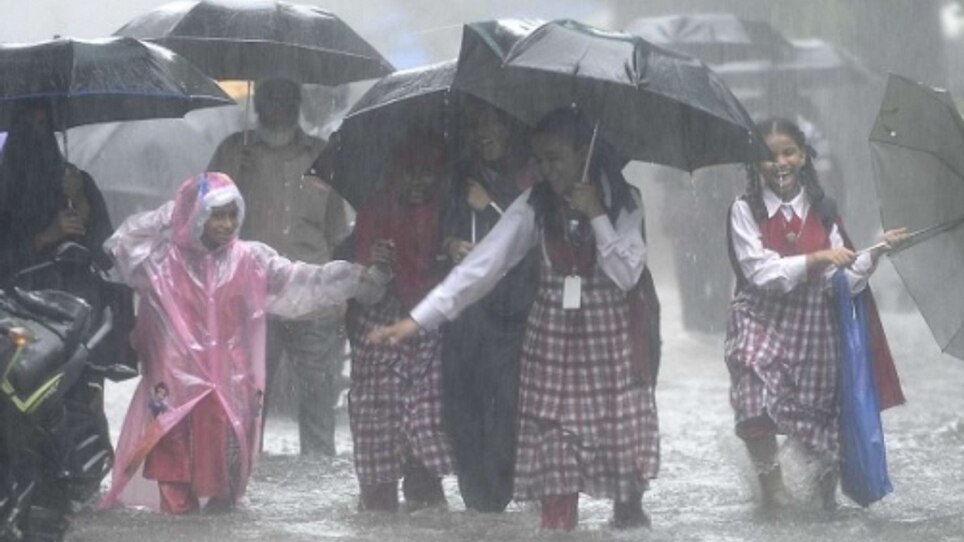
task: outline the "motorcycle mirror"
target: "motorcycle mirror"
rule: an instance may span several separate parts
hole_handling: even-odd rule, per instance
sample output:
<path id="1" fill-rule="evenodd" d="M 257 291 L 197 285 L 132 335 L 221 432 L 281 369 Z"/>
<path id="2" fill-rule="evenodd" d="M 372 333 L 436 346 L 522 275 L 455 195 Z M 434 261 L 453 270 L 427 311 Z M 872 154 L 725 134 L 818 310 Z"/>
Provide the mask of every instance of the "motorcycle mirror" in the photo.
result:
<path id="1" fill-rule="evenodd" d="M 74 242 L 67 242 L 59 246 L 54 257 L 54 261 L 60 264 L 66 264 L 78 266 L 89 266 L 92 262 L 92 256 L 89 250 L 84 246 Z"/>

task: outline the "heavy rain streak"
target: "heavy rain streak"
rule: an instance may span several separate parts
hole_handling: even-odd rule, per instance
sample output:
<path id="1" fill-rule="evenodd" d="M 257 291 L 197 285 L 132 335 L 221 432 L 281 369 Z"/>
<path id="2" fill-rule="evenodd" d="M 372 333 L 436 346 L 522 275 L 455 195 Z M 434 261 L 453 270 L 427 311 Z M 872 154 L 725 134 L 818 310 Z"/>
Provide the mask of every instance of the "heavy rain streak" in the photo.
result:
<path id="1" fill-rule="evenodd" d="M 0 0 L 0 542 L 38 541 L 423 540 L 964 541 L 964 85 L 964 1 L 808 0 L 362 0 Z"/>

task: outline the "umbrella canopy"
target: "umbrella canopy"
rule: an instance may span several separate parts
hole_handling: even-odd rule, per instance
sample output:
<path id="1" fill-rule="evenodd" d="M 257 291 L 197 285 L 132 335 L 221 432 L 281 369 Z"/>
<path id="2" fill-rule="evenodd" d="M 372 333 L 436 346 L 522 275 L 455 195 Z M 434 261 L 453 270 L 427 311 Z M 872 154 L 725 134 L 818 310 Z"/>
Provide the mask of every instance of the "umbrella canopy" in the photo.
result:
<path id="1" fill-rule="evenodd" d="M 600 124 L 600 136 L 626 158 L 668 165 L 688 171 L 715 164 L 758 160 L 767 155 L 751 119 L 723 82 L 698 60 L 654 46 L 637 36 L 601 30 L 570 20 L 559 20 L 542 24 L 527 32 L 515 32 L 515 42 L 505 51 L 510 32 L 481 37 L 479 41 L 490 49 L 493 58 L 504 57 L 500 70 L 476 69 L 461 57 L 454 87 L 499 107 L 530 125 L 534 125 L 549 111 L 575 104 Z M 506 26 L 495 24 L 488 29 L 503 30 Z M 475 26 L 475 32 L 486 32 L 485 26 Z"/>
<path id="2" fill-rule="evenodd" d="M 334 134 L 320 161 L 330 168 L 329 176 L 334 187 L 356 209 L 386 181 L 387 169 L 397 145 L 407 137 L 409 128 L 420 128 L 450 135 L 449 122 L 453 108 L 451 91 L 456 65 L 455 60 L 429 66 L 396 72 L 380 80 L 359 99 L 345 117 L 340 127 Z"/>
<path id="3" fill-rule="evenodd" d="M 304 83 L 335 85 L 383 76 L 395 70 L 390 63 L 336 15 L 315 7 L 265 0 L 203 0 L 170 3 L 138 17 L 126 24 L 116 34 L 157 42 L 181 54 L 196 64 L 204 72 L 219 80 L 254 80 L 274 78 L 285 78 Z"/>
<path id="4" fill-rule="evenodd" d="M 94 123 L 159 118 L 176 118 L 194 109 L 235 103 L 215 83 L 183 58 L 164 48 L 129 38 L 113 38 L 98 40 L 60 39 L 28 45 L 0 45 L 0 130 L 8 129 L 11 111 L 20 100 L 50 99 L 55 113 L 57 126 L 63 129 Z"/>
<path id="5" fill-rule="evenodd" d="M 762 58 L 711 65 L 711 69 L 718 73 L 729 85 L 736 87 L 751 87 L 777 80 L 783 80 L 785 85 L 809 89 L 830 88 L 851 85 L 865 85 L 880 80 L 880 76 L 847 50 L 818 39 L 790 40 L 791 48 L 781 61 Z"/>
<path id="6" fill-rule="evenodd" d="M 730 13 L 696 13 L 636 19 L 625 28 L 626 33 L 637 35 L 654 44 L 694 56 L 711 65 L 734 61 L 757 59 L 780 59 L 792 49 L 791 43 L 778 31 L 765 21 L 743 19 Z"/>
<path id="7" fill-rule="evenodd" d="M 878 76 L 851 53 L 819 39 L 790 40 L 765 21 L 743 19 L 727 13 L 698 13 L 692 14 L 642 18 L 635 20 L 626 27 L 626 32 L 639 36 L 654 44 L 698 58 L 706 63 L 734 89 L 751 89 L 770 84 L 775 80 L 783 80 L 786 86 L 806 88 L 828 88 L 845 85 L 874 83 Z"/>
<path id="8" fill-rule="evenodd" d="M 913 231 L 950 223 L 959 225 L 964 209 L 964 124 L 949 93 L 891 74 L 870 139 L 882 221 L 885 229 L 904 226 Z M 926 242 L 918 243 L 890 257 L 942 350 L 964 360 L 964 227 L 937 229 L 936 234 Z"/>

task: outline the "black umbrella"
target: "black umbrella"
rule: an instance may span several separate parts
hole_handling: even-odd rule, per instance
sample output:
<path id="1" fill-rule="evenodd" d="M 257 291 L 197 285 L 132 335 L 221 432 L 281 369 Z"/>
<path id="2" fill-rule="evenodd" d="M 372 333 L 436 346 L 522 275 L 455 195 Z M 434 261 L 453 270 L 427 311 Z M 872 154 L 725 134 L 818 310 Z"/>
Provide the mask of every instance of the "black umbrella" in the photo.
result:
<path id="1" fill-rule="evenodd" d="M 190 110 L 235 103 L 214 82 L 181 57 L 164 48 L 129 38 L 113 38 L 98 40 L 60 39 L 28 45 L 0 45 L 0 130 L 9 128 L 11 110 L 22 100 L 49 99 L 56 117 L 56 125 L 63 130 L 81 125 L 105 122 L 180 117 Z"/>
<path id="2" fill-rule="evenodd" d="M 735 61 L 767 59 L 780 60 L 792 50 L 792 44 L 766 21 L 745 19 L 729 13 L 694 13 L 635 19 L 624 29 L 628 33 L 637 35 L 653 44 L 688 54 L 696 57 L 711 65 Z"/>
<path id="3" fill-rule="evenodd" d="M 636 36 L 598 29 L 570 20 L 557 20 L 540 25 L 515 41 L 504 55 L 501 69 L 496 73 L 464 69 L 461 57 L 454 87 L 489 102 L 531 125 L 551 110 L 576 104 L 599 124 L 600 136 L 627 158 L 673 166 L 688 171 L 720 163 L 754 161 L 768 156 L 751 119 L 723 82 L 698 60 L 657 47 Z M 496 57 L 500 53 L 498 36 L 491 36 L 486 42 Z"/>
<path id="4" fill-rule="evenodd" d="M 964 228 L 960 227 L 964 216 L 964 124 L 949 93 L 891 74 L 878 116 L 870 136 L 882 223 L 886 229 L 905 226 L 918 232 L 915 239 L 905 249 L 891 255 L 892 261 L 943 351 L 964 360 Z"/>
<path id="5" fill-rule="evenodd" d="M 380 80 L 359 99 L 345 117 L 319 161 L 323 166 L 335 189 L 356 209 L 386 181 L 387 170 L 396 147 L 405 139 L 412 127 L 451 136 L 450 121 L 453 109 L 451 89 L 456 67 L 455 60 L 439 64 L 397 72 Z"/>
<path id="6" fill-rule="evenodd" d="M 217 80 L 250 80 L 285 78 L 304 83 L 313 83 L 333 86 L 349 82 L 380 77 L 394 71 L 392 65 L 336 15 L 316 7 L 265 0 L 241 2 L 225 0 L 200 0 L 167 4 L 134 19 L 118 30 L 116 34 L 157 42 L 183 55 Z"/>

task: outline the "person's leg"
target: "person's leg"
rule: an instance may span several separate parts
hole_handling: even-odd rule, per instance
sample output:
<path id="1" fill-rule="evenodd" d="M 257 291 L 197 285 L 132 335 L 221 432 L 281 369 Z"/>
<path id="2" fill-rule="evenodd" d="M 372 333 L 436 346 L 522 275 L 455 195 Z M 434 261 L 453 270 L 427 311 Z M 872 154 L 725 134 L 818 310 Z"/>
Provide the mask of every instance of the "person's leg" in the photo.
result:
<path id="1" fill-rule="evenodd" d="M 285 325 L 282 321 L 269 318 L 267 321 L 266 331 L 265 366 L 265 386 L 263 392 L 262 419 L 261 417 L 262 429 L 262 443 L 263 441 L 265 424 L 268 417 L 268 410 L 270 402 L 272 398 L 270 393 L 284 350 L 284 346 L 287 341 Z"/>
<path id="2" fill-rule="evenodd" d="M 644 511 L 642 505 L 642 492 L 634 492 L 625 500 L 618 500 L 614 501 L 613 510 L 613 527 L 617 529 L 628 529 L 642 527 L 648 527 L 652 524 L 649 517 Z"/>
<path id="3" fill-rule="evenodd" d="M 762 435 L 743 438 L 761 486 L 762 503 L 764 507 L 770 507 L 779 508 L 787 505 L 789 498 L 783 482 L 782 471 L 777 456 L 777 443 L 775 435 Z"/>
<path id="4" fill-rule="evenodd" d="M 487 348 L 488 363 L 480 367 L 486 373 L 479 379 L 485 382 L 482 409 L 484 431 L 483 470 L 488 497 L 480 510 L 491 512 L 502 512 L 510 501 L 512 496 L 516 448 L 516 428 L 520 367 L 519 362 L 524 322 L 519 322 L 518 326 L 512 330 L 501 329 L 490 335 Z"/>
<path id="5" fill-rule="evenodd" d="M 398 486 L 397 482 L 385 482 L 381 483 L 362 485 L 361 488 L 358 507 L 359 511 L 397 512 L 399 506 L 398 495 Z"/>
<path id="6" fill-rule="evenodd" d="M 541 528 L 545 530 L 551 530 L 572 531 L 576 526 L 578 522 L 578 493 L 562 495 L 551 495 L 542 498 Z"/>
<path id="7" fill-rule="evenodd" d="M 836 499 L 836 491 L 839 479 L 839 472 L 836 465 L 827 463 L 822 461 L 818 463 L 818 472 L 815 473 L 815 483 L 814 492 L 821 507 L 824 511 L 831 512 L 836 512 L 838 505 Z"/>
<path id="8" fill-rule="evenodd" d="M 479 362 L 477 344 L 478 332 L 474 317 L 478 310 L 473 307 L 443 330 L 442 365 L 443 415 L 445 429 L 451 439 L 460 493 L 467 509 L 482 509 L 489 498 L 483 465 L 484 445 L 482 387 L 476 377 Z"/>
<path id="9" fill-rule="evenodd" d="M 325 318 L 316 320 L 289 322 L 287 352 L 297 380 L 299 436 L 301 453 L 334 456 L 336 452 L 334 443 L 335 415 L 334 411 L 338 398 L 338 374 L 344 361 L 345 343 L 340 333 L 340 318 Z"/>
<path id="10" fill-rule="evenodd" d="M 200 508 L 198 499 L 190 483 L 158 481 L 158 485 L 160 496 L 160 503 L 162 512 L 174 515 L 181 515 L 194 513 L 198 512 Z"/>
<path id="11" fill-rule="evenodd" d="M 441 478 L 432 473 L 418 460 L 412 457 L 406 465 L 402 486 L 402 490 L 407 506 L 410 511 L 422 508 L 444 505 L 446 501 L 441 483 Z"/>

